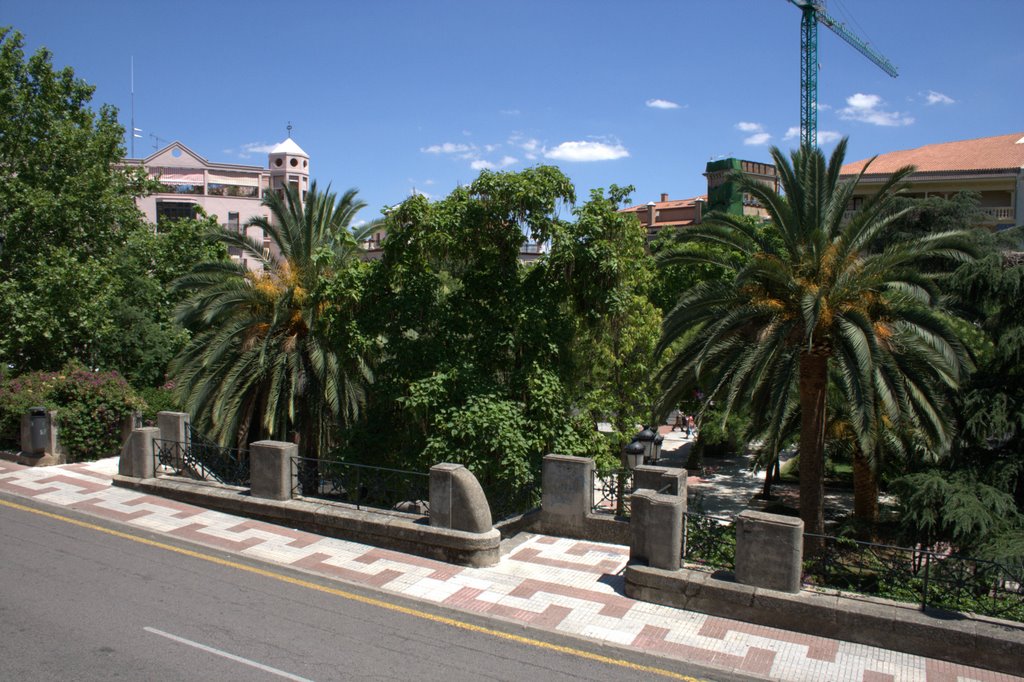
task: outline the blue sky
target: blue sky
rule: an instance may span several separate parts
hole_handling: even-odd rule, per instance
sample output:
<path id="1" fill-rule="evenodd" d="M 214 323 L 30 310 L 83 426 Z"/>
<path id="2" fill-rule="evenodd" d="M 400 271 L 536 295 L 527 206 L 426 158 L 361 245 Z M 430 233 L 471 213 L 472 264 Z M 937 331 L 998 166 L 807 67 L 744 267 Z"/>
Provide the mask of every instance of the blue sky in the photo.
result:
<path id="1" fill-rule="evenodd" d="M 575 183 L 581 199 L 594 187 L 635 184 L 634 202 L 695 196 L 705 191 L 704 164 L 711 159 L 731 156 L 768 161 L 768 145 L 794 147 L 799 119 L 799 10 L 784 0 L 621 1 L 589 0 L 376 0 L 372 2 L 147 2 L 6 0 L 0 20 L 23 32 L 29 52 L 44 45 L 53 51 L 55 64 L 72 66 L 80 77 L 97 86 L 95 101 L 116 105 L 127 128 L 130 109 L 130 59 L 135 58 L 135 125 L 143 130 L 135 156 L 153 152 L 153 133 L 166 141 L 179 140 L 212 161 L 266 164 L 265 148 L 285 138 L 291 120 L 294 138 L 310 155 L 314 179 L 339 189 L 359 187 L 368 219 L 417 190 L 438 199 L 485 168 L 516 170 L 540 163 L 558 164 Z M 899 67 L 900 77 L 892 79 L 826 28 L 819 29 L 819 140 L 827 149 L 842 135 L 850 136 L 849 160 L 931 143 L 1024 131 L 1024 0 L 831 0 L 827 9 Z"/>

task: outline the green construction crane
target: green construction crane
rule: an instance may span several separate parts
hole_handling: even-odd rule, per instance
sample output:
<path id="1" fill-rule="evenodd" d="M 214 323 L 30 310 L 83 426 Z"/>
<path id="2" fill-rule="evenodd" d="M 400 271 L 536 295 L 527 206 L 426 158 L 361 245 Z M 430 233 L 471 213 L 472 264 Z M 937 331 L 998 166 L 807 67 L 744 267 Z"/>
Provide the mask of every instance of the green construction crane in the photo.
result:
<path id="1" fill-rule="evenodd" d="M 817 83 L 818 51 L 817 24 L 821 23 L 873 62 L 894 79 L 898 74 L 896 67 L 886 58 L 874 50 L 864 41 L 847 29 L 844 24 L 826 13 L 824 0 L 788 0 L 802 10 L 801 29 L 801 80 L 800 125 L 801 144 L 817 145 Z"/>

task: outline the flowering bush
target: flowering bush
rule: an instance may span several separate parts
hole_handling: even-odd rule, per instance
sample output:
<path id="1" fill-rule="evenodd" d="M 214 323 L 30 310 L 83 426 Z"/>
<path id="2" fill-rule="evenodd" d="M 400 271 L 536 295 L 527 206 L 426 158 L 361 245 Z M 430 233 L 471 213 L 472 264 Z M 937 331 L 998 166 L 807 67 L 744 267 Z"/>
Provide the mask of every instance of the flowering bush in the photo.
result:
<path id="1" fill-rule="evenodd" d="M 46 395 L 59 373 L 53 372 L 34 372 L 15 377 L 0 379 L 0 443 L 0 447 L 17 448 L 20 441 L 20 431 L 21 417 L 32 407 L 46 404 Z"/>
<path id="2" fill-rule="evenodd" d="M 30 407 L 38 405 L 57 410 L 60 439 L 70 461 L 92 460 L 116 454 L 120 448 L 122 423 L 133 413 L 145 409 L 145 403 L 118 372 L 95 372 L 77 364 L 69 364 L 60 373 L 36 372 L 5 380 L 0 386 L 0 427 L 6 433 L 9 429 L 16 433 L 22 416 Z"/>

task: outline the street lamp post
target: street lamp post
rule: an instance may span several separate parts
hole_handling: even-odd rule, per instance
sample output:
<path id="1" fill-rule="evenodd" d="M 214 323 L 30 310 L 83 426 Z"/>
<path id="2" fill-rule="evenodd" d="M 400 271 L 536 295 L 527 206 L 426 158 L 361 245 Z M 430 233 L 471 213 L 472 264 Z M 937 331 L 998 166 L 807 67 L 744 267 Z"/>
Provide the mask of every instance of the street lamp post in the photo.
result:
<path id="1" fill-rule="evenodd" d="M 623 448 L 622 457 L 622 468 L 617 475 L 616 516 L 624 516 L 625 512 L 626 479 L 636 467 L 643 463 L 645 455 L 644 446 L 636 438 Z"/>

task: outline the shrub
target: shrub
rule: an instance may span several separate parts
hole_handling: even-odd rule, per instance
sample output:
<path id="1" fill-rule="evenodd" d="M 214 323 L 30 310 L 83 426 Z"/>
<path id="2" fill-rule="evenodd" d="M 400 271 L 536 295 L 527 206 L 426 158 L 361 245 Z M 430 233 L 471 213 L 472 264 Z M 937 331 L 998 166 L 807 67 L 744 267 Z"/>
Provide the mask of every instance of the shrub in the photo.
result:
<path id="1" fill-rule="evenodd" d="M 5 446 L 17 448 L 20 441 L 20 428 L 22 415 L 28 412 L 31 407 L 43 405 L 48 407 L 47 394 L 59 374 L 54 372 L 33 372 L 28 374 L 10 378 L 4 377 L 0 382 L 0 441 Z"/>
<path id="2" fill-rule="evenodd" d="M 86 461 L 116 454 L 121 446 L 121 429 L 125 419 L 134 412 L 143 410 L 146 404 L 117 372 L 95 372 L 76 364 L 69 364 L 60 372 L 33 372 L 4 381 L 0 389 L 0 422 L 4 429 L 20 427 L 21 416 L 31 407 L 38 405 L 57 410 L 60 439 L 70 461 Z"/>
<path id="3" fill-rule="evenodd" d="M 162 411 L 180 412 L 184 409 L 179 400 L 175 397 L 172 384 L 168 384 L 160 387 L 148 387 L 140 389 L 139 393 L 145 404 L 143 412 L 143 419 L 146 425 L 151 426 L 156 424 L 157 414 Z"/>

